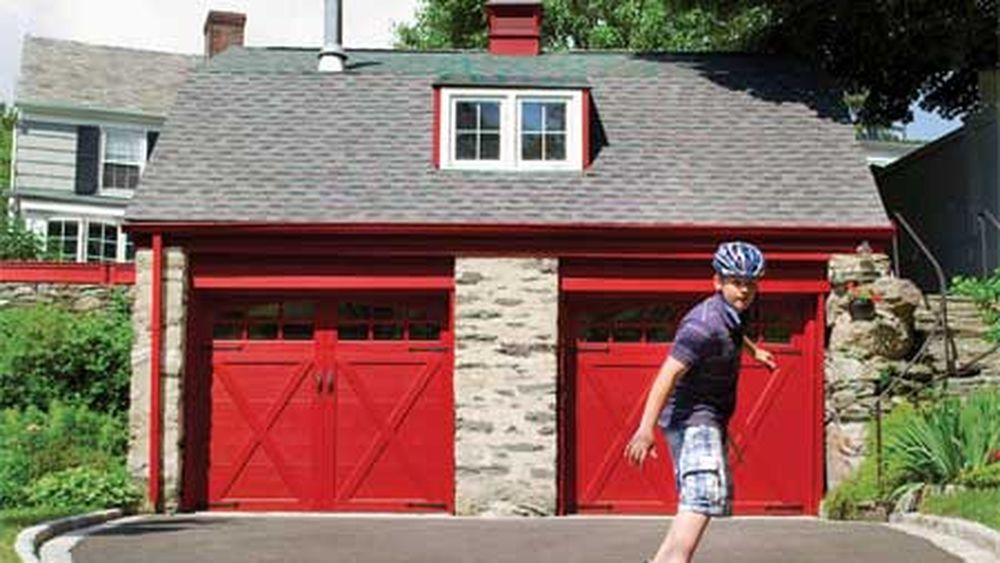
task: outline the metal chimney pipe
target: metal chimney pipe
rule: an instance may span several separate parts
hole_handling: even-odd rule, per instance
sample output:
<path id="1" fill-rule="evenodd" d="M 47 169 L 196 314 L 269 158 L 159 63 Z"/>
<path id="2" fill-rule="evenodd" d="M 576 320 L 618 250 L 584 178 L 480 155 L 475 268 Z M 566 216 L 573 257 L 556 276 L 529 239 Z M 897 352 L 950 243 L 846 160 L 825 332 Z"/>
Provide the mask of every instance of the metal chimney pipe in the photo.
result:
<path id="1" fill-rule="evenodd" d="M 325 0 L 324 35 L 324 44 L 319 56 L 319 62 L 318 71 L 323 72 L 342 72 L 347 56 L 343 49 L 342 42 L 342 0 Z"/>

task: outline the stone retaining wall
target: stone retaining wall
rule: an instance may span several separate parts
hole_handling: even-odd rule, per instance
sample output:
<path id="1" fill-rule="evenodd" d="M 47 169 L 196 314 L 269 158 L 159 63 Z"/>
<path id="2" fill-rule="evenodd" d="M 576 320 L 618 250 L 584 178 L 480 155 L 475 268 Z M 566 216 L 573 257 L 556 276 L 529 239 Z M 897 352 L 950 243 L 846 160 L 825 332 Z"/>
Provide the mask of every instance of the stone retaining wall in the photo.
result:
<path id="1" fill-rule="evenodd" d="M 87 285 L 77 284 L 61 284 L 30 282 L 5 282 L 0 284 L 0 308 L 27 306 L 42 303 L 62 305 L 76 311 L 88 311 L 102 309 L 112 302 L 116 295 L 123 293 L 127 298 L 132 299 L 134 294 L 134 286 Z"/>

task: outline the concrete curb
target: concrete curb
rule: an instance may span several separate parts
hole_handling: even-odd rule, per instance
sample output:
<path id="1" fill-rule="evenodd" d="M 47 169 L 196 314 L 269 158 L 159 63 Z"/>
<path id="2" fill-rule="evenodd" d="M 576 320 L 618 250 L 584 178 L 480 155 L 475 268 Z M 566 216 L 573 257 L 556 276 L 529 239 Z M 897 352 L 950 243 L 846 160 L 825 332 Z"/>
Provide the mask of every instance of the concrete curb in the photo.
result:
<path id="1" fill-rule="evenodd" d="M 23 563 L 40 563 L 39 550 L 42 544 L 54 537 L 72 530 L 88 527 L 121 517 L 124 512 L 120 509 L 111 509 L 49 521 L 38 525 L 27 528 L 19 533 L 15 542 L 15 551 Z"/>
<path id="2" fill-rule="evenodd" d="M 995 561 L 1000 561 L 1000 533 L 988 527 L 978 523 L 962 519 L 928 515 L 919 513 L 907 513 L 903 514 L 894 514 L 889 520 L 894 524 L 916 527 L 935 532 L 966 542 L 987 553 Z"/>

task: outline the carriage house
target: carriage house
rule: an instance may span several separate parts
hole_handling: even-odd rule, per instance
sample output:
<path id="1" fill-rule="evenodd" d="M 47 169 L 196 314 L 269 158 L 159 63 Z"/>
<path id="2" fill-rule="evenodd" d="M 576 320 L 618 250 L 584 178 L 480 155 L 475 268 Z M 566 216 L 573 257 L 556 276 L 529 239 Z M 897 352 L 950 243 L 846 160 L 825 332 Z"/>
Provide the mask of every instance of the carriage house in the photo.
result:
<path id="1" fill-rule="evenodd" d="M 893 232 L 838 96 L 809 69 L 792 61 L 748 54 L 540 53 L 540 2 L 489 2 L 489 51 L 430 52 L 342 50 L 334 32 L 323 49 L 232 48 L 195 70 L 181 88 L 125 220 L 137 244 L 136 340 L 129 467 L 146 483 L 153 506 L 194 510 L 370 511 L 517 514 L 669 513 L 677 508 L 670 461 L 664 449 L 639 472 L 625 463 L 621 453 L 641 414 L 645 391 L 668 352 L 680 315 L 711 290 L 710 256 L 720 240 L 743 239 L 761 245 L 770 267 L 751 317 L 751 337 L 774 352 L 782 369 L 773 374 L 746 361 L 731 434 L 737 514 L 816 514 L 824 489 L 824 314 L 829 254 L 852 251 L 862 240 L 882 247 Z"/>

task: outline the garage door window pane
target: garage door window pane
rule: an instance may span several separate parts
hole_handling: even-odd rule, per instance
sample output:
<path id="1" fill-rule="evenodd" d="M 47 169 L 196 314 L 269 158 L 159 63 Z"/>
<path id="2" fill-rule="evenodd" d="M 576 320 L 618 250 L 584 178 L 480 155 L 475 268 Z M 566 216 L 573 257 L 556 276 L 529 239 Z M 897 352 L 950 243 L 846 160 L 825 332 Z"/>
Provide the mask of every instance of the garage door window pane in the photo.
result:
<path id="1" fill-rule="evenodd" d="M 275 322 L 271 323 L 250 324 L 248 332 L 248 338 L 251 340 L 273 340 L 278 338 L 278 324 Z"/>
<path id="2" fill-rule="evenodd" d="M 419 324 L 410 324 L 410 340 L 436 340 L 440 339 L 441 328 L 439 324 Z"/>
<path id="3" fill-rule="evenodd" d="M 609 340 L 610 334 L 609 328 L 604 326 L 591 326 L 584 329 L 583 340 L 587 342 L 606 342 Z"/>
<path id="4" fill-rule="evenodd" d="M 252 319 L 277 319 L 279 311 L 277 303 L 267 303 L 269 304 L 256 305 L 251 307 L 248 312 L 248 316 Z"/>
<path id="5" fill-rule="evenodd" d="M 674 337 L 674 329 L 671 327 L 652 327 L 647 330 L 647 341 L 650 342 L 662 342 L 660 343 L 672 342 Z"/>
<path id="6" fill-rule="evenodd" d="M 283 311 L 283 315 L 284 319 L 289 320 L 314 319 L 316 307 L 314 302 L 289 302 L 284 304 Z"/>
<path id="7" fill-rule="evenodd" d="M 221 322 L 213 324 L 213 339 L 218 340 L 242 340 L 242 324 Z"/>
<path id="8" fill-rule="evenodd" d="M 312 324 L 285 324 L 283 327 L 283 339 L 288 340 L 310 340 L 313 338 L 314 330 Z"/>
<path id="9" fill-rule="evenodd" d="M 614 330 L 612 337 L 613 341 L 618 342 L 641 342 L 642 338 L 642 330 L 637 327 L 619 327 Z"/>
<path id="10" fill-rule="evenodd" d="M 341 340 L 368 340 L 368 325 L 338 325 L 338 338 Z"/>
<path id="11" fill-rule="evenodd" d="M 398 324 L 375 324 L 373 332 L 374 336 L 374 340 L 402 340 L 404 332 L 402 326 Z"/>

